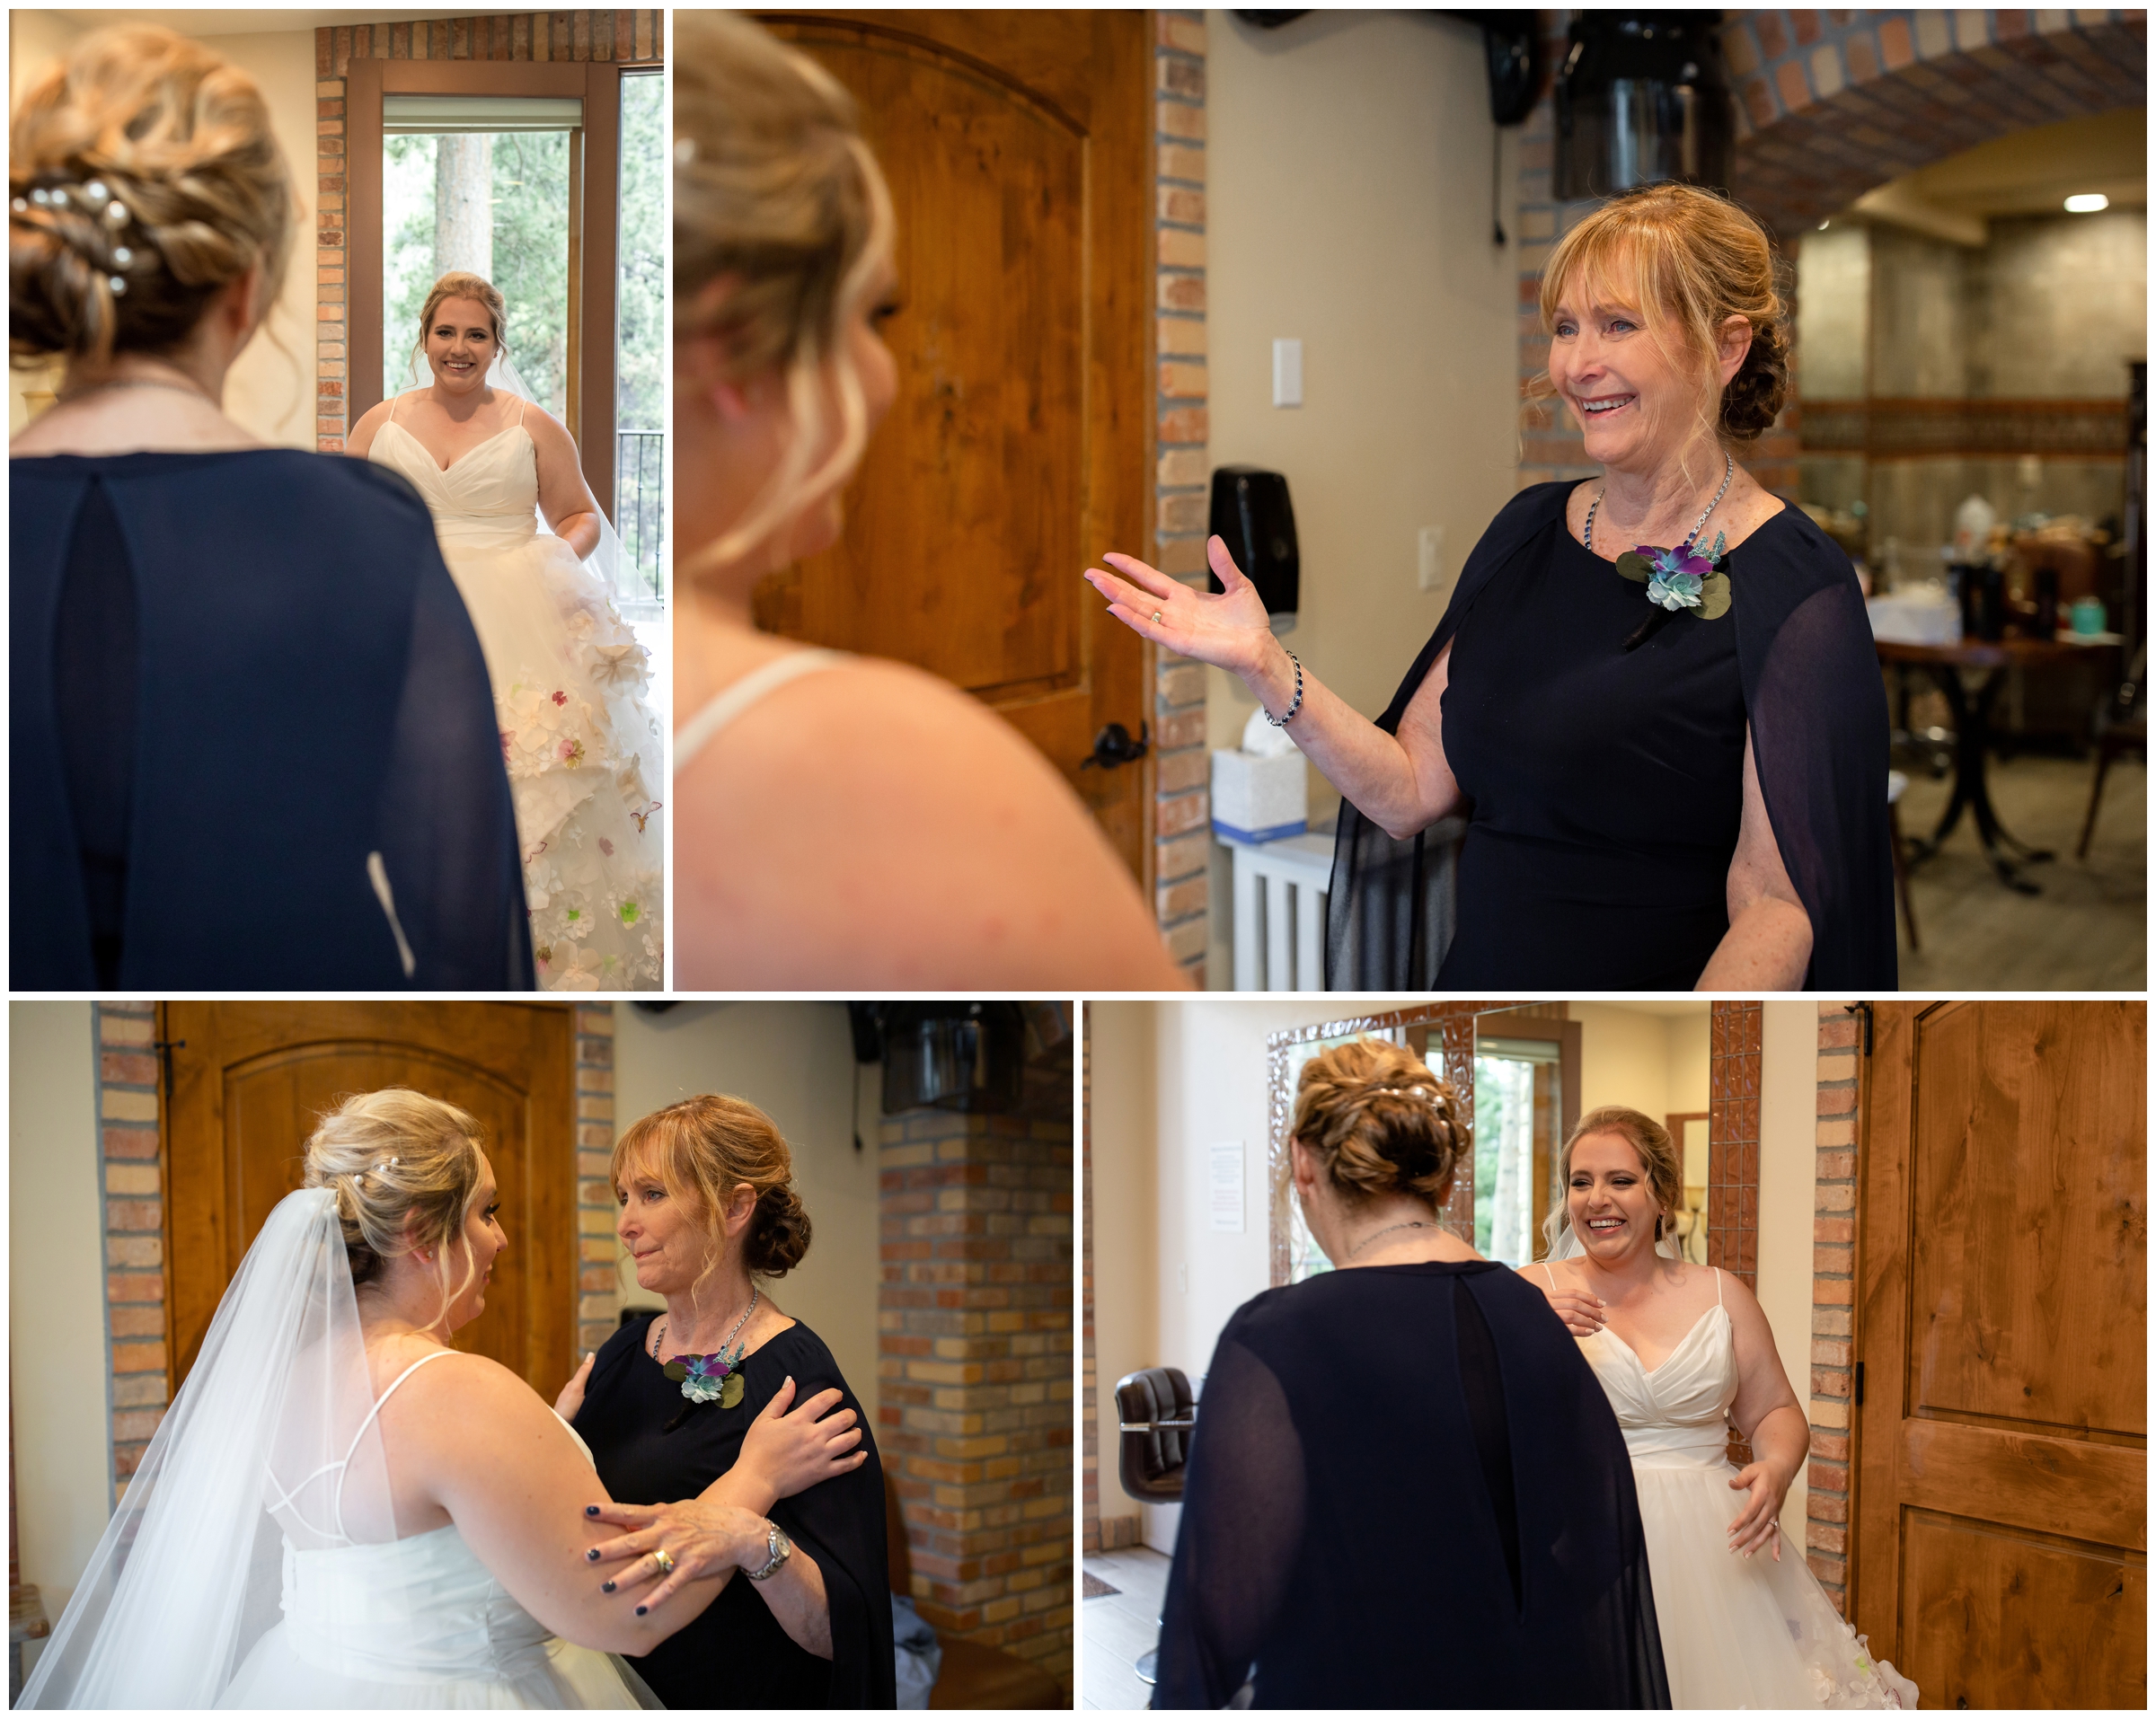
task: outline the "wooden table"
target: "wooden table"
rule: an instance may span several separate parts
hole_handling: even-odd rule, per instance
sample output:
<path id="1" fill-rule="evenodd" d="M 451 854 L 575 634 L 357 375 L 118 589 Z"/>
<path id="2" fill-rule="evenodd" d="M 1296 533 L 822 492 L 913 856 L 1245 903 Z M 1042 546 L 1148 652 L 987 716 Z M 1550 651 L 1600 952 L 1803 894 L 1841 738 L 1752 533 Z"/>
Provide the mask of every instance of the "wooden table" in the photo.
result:
<path id="1" fill-rule="evenodd" d="M 1936 852 L 1966 811 L 1973 815 L 1983 847 L 1996 875 L 2010 888 L 2026 895 L 2040 894 L 2040 886 L 2021 875 L 2019 865 L 2054 860 L 2054 851 L 2031 847 L 2005 831 L 1989 798 L 1985 775 L 1993 706 L 2009 669 L 2088 661 L 2093 653 L 2116 650 L 2116 645 L 2107 640 L 2085 643 L 2010 639 L 1994 642 L 1969 639 L 1954 645 L 1917 645 L 1878 639 L 1874 642 L 1880 661 L 1930 668 L 1952 711 L 1956 738 L 1955 788 L 1948 807 L 1931 836 L 1913 843 L 1907 863 L 1913 868 Z M 1964 677 L 1970 670 L 1982 674 L 1973 691 Z"/>

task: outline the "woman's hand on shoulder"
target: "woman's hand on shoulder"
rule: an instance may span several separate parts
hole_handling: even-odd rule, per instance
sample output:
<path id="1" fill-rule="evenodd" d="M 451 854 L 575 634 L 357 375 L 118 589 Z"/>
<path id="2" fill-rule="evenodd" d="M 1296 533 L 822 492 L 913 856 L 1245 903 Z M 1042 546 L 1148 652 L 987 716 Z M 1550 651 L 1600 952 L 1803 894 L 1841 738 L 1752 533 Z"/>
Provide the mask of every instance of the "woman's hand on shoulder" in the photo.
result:
<path id="1" fill-rule="evenodd" d="M 1170 959 L 1144 897 L 1069 783 L 1012 725 L 946 682 L 900 663 L 866 658 L 796 681 L 749 709 L 676 785 L 677 920 L 727 930 L 702 949 L 682 946 L 685 986 L 719 989 L 829 979 L 914 989 L 1184 990 L 1188 979 Z M 771 816 L 744 817 L 747 807 L 769 808 Z"/>
<path id="2" fill-rule="evenodd" d="M 841 1406 L 844 1393 L 838 1388 L 828 1388 L 796 1404 L 797 1384 L 790 1376 L 749 1426 L 733 1471 L 760 1494 L 768 1489 L 771 1500 L 793 1496 L 829 1479 L 854 1471 L 868 1455 L 854 1410 Z M 768 1507 L 759 1498 L 744 1495 L 739 1501 L 759 1509 Z"/>
<path id="3" fill-rule="evenodd" d="M 1542 1291 L 1569 1333 L 1577 1337 L 1594 1336 L 1603 1328 L 1606 1319 L 1605 1304 L 1583 1285 L 1575 1283 L 1569 1271 L 1553 1283 L 1542 1262 L 1515 1268 Z"/>
<path id="4" fill-rule="evenodd" d="M 596 1359 L 596 1352 L 588 1352 L 581 1363 L 557 1397 L 554 1411 L 565 1421 L 573 1422 L 583 1403 L 586 1387 Z"/>

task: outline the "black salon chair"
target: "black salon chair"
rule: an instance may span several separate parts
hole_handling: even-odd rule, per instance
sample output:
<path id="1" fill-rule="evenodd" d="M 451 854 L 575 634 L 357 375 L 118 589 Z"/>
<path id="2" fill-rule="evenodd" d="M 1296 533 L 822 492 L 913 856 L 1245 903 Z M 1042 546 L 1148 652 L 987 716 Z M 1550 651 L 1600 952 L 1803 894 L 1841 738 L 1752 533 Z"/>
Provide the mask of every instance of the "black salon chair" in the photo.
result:
<path id="1" fill-rule="evenodd" d="M 1182 1494 L 1190 1441 L 1195 1425 L 1196 1406 L 1186 1374 L 1174 1368 L 1149 1368 L 1125 1376 L 1115 1387 L 1119 1424 L 1118 1474 L 1122 1488 L 1131 1497 L 1147 1502 L 1179 1503 Z M 1156 1680 L 1158 1646 L 1144 1653 L 1135 1663 L 1136 1675 L 1149 1686 Z"/>

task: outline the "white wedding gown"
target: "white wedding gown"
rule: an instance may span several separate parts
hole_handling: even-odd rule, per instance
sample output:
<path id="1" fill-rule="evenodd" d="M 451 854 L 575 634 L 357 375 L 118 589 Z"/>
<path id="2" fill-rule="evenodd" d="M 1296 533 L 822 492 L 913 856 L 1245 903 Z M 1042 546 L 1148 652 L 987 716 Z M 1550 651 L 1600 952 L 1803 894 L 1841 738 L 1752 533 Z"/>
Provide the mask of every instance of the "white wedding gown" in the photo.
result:
<path id="1" fill-rule="evenodd" d="M 494 1579 L 453 1525 L 402 1539 L 300 1551 L 287 1536 L 283 1544 L 282 1619 L 257 1641 L 216 1705 L 230 1709 L 637 1708 L 641 1703 L 613 1657 L 554 1638 Z M 383 1402 L 416 1371 L 446 1350 L 413 1364 L 382 1394 Z M 588 1447 L 563 1424 L 588 1460 Z"/>
<path id="2" fill-rule="evenodd" d="M 614 608 L 608 590 L 561 540 L 539 528 L 536 449 L 521 419 L 441 469 L 419 438 L 397 422 L 394 404 L 367 457 L 406 476 L 428 504 L 445 560 L 472 617 L 487 662 L 514 799 L 538 982 L 551 991 L 658 990 L 663 975 L 663 828 L 650 785 L 660 780 L 660 727 L 643 701 L 649 657 Z"/>
<path id="3" fill-rule="evenodd" d="M 1796 1547 L 1785 1547 L 1780 1562 L 1765 1548 L 1745 1559 L 1727 1551 L 1727 1528 L 1745 1501 L 1728 1483 L 1738 1471 L 1727 1460 L 1727 1415 L 1738 1389 L 1734 1330 L 1718 1294 L 1718 1300 L 1662 1362 L 1649 1371 L 1622 1338 L 1606 1328 L 1577 1343 L 1610 1400 L 1630 1452 L 1673 1706 L 1682 1708 L 1917 1707 L 1917 1688 L 1884 1661 L 1875 1660 L 1823 1591 Z"/>

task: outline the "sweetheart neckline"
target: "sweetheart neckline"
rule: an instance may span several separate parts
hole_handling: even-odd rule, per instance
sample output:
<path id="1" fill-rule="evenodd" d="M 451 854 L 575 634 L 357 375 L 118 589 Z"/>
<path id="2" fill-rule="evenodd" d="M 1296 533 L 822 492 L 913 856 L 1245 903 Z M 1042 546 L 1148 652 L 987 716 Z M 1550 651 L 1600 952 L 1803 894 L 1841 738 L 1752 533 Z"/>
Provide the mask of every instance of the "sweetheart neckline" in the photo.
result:
<path id="1" fill-rule="evenodd" d="M 1651 1379 L 1664 1370 L 1669 1363 L 1692 1340 L 1701 1327 L 1712 1314 L 1726 1311 L 1726 1308 L 1719 1301 L 1714 1306 L 1703 1310 L 1685 1333 L 1653 1368 L 1647 1367 L 1632 1345 L 1605 1323 L 1598 1335 L 1606 1335 L 1623 1347 L 1639 1367 L 1643 1378 Z"/>
<path id="2" fill-rule="evenodd" d="M 489 436 L 461 454 L 446 466 L 436 464 L 432 451 L 415 434 L 392 419 L 384 427 L 397 428 L 418 445 L 438 475 L 446 476 L 455 468 L 492 443 L 513 431 L 525 429 L 521 422 L 510 425 Z"/>

